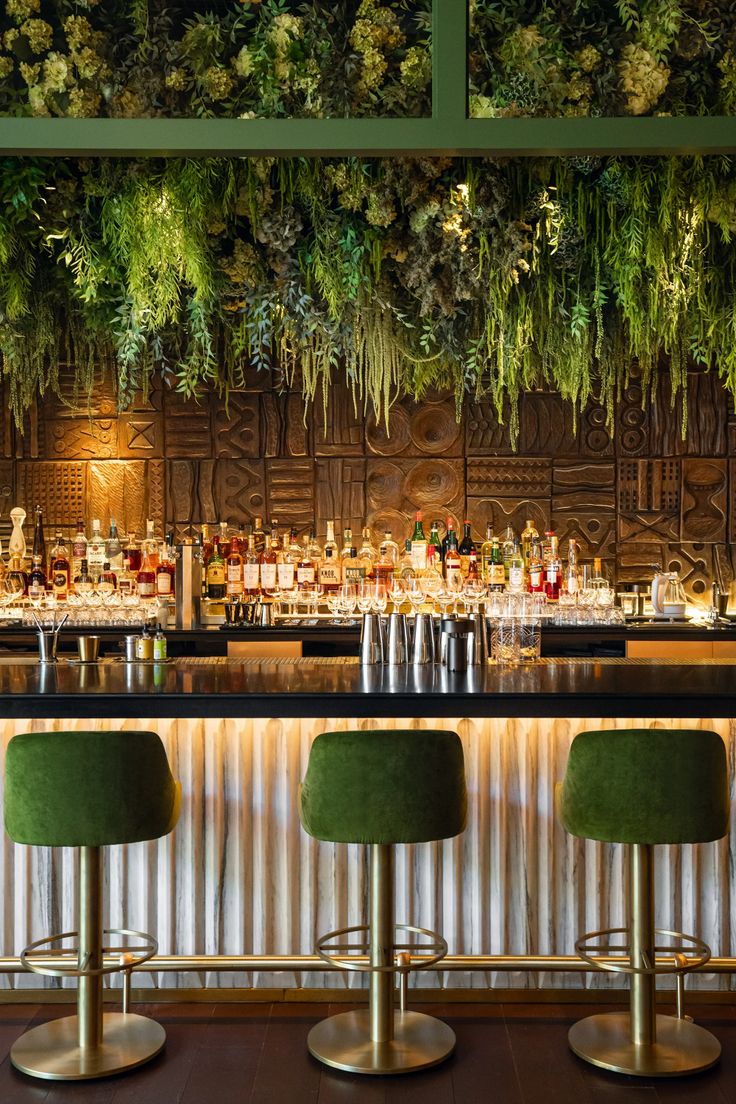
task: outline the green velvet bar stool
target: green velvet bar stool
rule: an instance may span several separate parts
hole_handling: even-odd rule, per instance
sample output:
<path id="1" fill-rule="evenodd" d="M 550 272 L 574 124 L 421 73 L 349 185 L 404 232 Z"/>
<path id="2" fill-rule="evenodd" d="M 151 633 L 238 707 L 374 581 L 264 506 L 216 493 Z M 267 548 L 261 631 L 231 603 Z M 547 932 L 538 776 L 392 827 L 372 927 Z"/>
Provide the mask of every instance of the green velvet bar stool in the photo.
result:
<path id="1" fill-rule="evenodd" d="M 682 1016 L 682 984 L 686 973 L 705 964 L 711 956 L 707 945 L 695 937 L 654 928 L 654 845 L 707 842 L 721 839 L 727 832 L 729 816 L 728 778 L 725 747 L 718 733 L 699 730 L 634 729 L 583 732 L 573 740 L 563 783 L 558 789 L 558 813 L 563 826 L 575 836 L 629 845 L 629 882 L 628 927 L 584 934 L 575 945 L 583 960 L 605 969 L 627 973 L 631 976 L 629 1013 L 599 1014 L 577 1022 L 569 1032 L 569 1045 L 578 1056 L 600 1067 L 627 1074 L 645 1076 L 679 1076 L 707 1069 L 719 1059 L 721 1047 L 715 1036 Z M 656 976 L 675 973 L 678 981 L 678 1016 L 656 1015 Z M 624 933 L 625 943 L 600 944 L 600 939 Z"/>
<path id="2" fill-rule="evenodd" d="M 333 931 L 318 940 L 317 954 L 343 968 L 369 972 L 369 1010 L 350 1012 L 325 1019 L 311 1030 L 308 1040 L 309 1051 L 319 1060 L 338 1069 L 367 1074 L 395 1074 L 427 1068 L 440 1062 L 454 1050 L 455 1035 L 446 1024 L 430 1016 L 405 1010 L 407 970 L 433 965 L 447 953 L 447 942 L 434 932 L 394 922 L 394 845 L 433 841 L 457 836 L 465 827 L 467 803 L 462 745 L 455 732 L 428 730 L 326 732 L 318 736 L 311 747 L 307 772 L 299 793 L 301 825 L 311 836 L 326 841 L 369 845 L 371 863 L 370 924 Z M 368 933 L 366 942 L 329 944 L 332 940 L 353 932 Z M 396 943 L 396 930 L 429 939 L 429 943 Z M 394 975 L 398 972 L 401 982 L 401 1010 L 394 1011 Z M 355 960 L 355 950 L 368 954 L 368 962 Z"/>
<path id="3" fill-rule="evenodd" d="M 102 925 L 102 847 L 155 839 L 170 832 L 178 820 L 182 789 L 172 776 L 162 742 L 156 733 L 144 731 L 74 731 L 31 733 L 16 736 L 8 744 L 5 775 L 5 826 L 10 839 L 21 844 L 79 849 L 78 901 L 79 931 L 58 934 L 29 945 L 20 956 L 25 966 L 36 973 L 57 977 L 79 977 L 77 1015 L 51 1021 L 24 1033 L 11 1049 L 11 1061 L 19 1070 L 36 1077 L 55 1080 L 80 1080 L 116 1074 L 142 1064 L 160 1052 L 166 1040 L 163 1028 L 151 1019 L 126 1012 L 103 1015 L 103 975 L 124 969 L 129 980 L 131 968 L 154 956 L 158 945 L 150 935 L 125 929 L 105 929 Z M 139 939 L 143 944 L 104 946 L 104 934 Z M 78 936 L 78 948 L 50 949 L 50 945 Z"/>

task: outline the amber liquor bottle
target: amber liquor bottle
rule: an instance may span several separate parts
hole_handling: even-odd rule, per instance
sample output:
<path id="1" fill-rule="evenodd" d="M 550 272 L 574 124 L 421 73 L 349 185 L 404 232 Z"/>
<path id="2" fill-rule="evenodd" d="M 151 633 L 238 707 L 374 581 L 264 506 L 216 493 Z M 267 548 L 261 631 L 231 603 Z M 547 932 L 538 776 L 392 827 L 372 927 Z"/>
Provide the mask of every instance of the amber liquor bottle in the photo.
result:
<path id="1" fill-rule="evenodd" d="M 51 589 L 57 599 L 67 599 L 70 587 L 70 562 L 66 546 L 61 531 L 56 532 L 56 542 L 51 552 L 50 573 Z"/>

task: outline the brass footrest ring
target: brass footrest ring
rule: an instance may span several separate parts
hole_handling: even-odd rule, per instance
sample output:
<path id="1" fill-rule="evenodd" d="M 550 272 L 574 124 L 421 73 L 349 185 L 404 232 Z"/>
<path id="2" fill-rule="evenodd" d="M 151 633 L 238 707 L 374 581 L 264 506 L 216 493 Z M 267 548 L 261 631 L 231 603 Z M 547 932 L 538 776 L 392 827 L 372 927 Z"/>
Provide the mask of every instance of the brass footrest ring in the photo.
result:
<path id="1" fill-rule="evenodd" d="M 122 971 L 129 971 L 153 957 L 158 951 L 158 941 L 150 934 L 131 929 L 104 929 L 104 936 L 114 935 L 142 940 L 142 946 L 103 946 L 102 955 L 115 954 L 119 960 L 112 964 L 91 969 L 85 963 L 79 964 L 79 948 L 60 948 L 56 950 L 40 950 L 66 939 L 77 938 L 79 933 L 75 931 L 56 934 L 36 941 L 24 948 L 20 955 L 20 963 L 29 971 L 46 976 L 55 977 L 87 977 L 100 976 Z M 68 964 L 52 967 L 32 961 L 36 956 L 45 958 L 56 956 L 69 959 Z M 119 961 L 124 957 L 124 962 Z M 75 959 L 77 964 L 73 965 Z"/>
<path id="2" fill-rule="evenodd" d="M 629 944 L 603 944 L 593 948 L 586 947 L 589 941 L 616 934 L 629 935 L 629 928 L 616 927 L 585 933 L 575 943 L 575 950 L 579 957 L 596 968 L 611 972 L 641 975 L 683 975 L 698 969 L 705 965 L 711 958 L 711 949 L 702 939 L 680 932 L 664 929 L 655 929 L 655 935 L 661 937 L 671 937 L 685 942 L 687 946 L 667 946 L 655 945 L 655 962 L 649 966 L 635 967 L 630 961 L 612 962 L 597 957 L 602 953 L 621 952 L 629 954 L 630 950 Z M 657 955 L 673 957 L 673 964 L 657 965 Z"/>
<path id="3" fill-rule="evenodd" d="M 343 969 L 369 973 L 394 973 L 427 968 L 439 962 L 449 952 L 446 940 L 437 933 L 427 929 L 405 924 L 395 924 L 395 932 L 406 932 L 425 937 L 432 942 L 424 943 L 393 943 L 393 951 L 401 954 L 426 951 L 435 952 L 428 955 L 423 953 L 419 959 L 412 959 L 409 966 L 393 962 L 386 966 L 374 966 L 369 963 L 350 961 L 350 953 L 360 952 L 364 955 L 368 953 L 370 946 L 369 942 L 337 944 L 331 947 L 325 947 L 329 941 L 338 937 L 358 932 L 370 932 L 370 925 L 358 925 L 335 930 L 320 937 L 315 947 L 315 953 L 324 961 Z"/>

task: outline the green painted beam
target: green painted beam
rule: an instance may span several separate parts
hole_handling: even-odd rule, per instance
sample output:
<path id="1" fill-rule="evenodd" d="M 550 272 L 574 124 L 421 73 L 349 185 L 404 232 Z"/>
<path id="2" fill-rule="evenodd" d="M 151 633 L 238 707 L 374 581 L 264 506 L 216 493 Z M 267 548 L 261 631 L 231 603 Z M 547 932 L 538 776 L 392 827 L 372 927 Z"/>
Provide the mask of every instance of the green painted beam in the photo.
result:
<path id="1" fill-rule="evenodd" d="M 209 120 L 157 119 L 0 119 L 0 153 L 27 156 L 135 157 L 270 156 L 372 156 L 421 155 L 556 156 L 594 154 L 623 155 L 707 154 L 736 152 L 736 116 L 675 118 L 574 118 L 454 120 L 450 119 Z"/>
<path id="2" fill-rule="evenodd" d="M 461 124 L 467 119 L 468 89 L 467 59 L 468 55 L 468 3 L 464 0 L 433 0 L 432 37 L 432 119 L 439 124 Z"/>

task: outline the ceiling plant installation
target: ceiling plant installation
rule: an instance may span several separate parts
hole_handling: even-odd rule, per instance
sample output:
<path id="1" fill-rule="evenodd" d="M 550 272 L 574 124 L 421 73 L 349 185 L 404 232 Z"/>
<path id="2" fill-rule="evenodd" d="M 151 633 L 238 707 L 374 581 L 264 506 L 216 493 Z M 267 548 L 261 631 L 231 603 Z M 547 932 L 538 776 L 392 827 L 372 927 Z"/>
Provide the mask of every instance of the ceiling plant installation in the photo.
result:
<path id="1" fill-rule="evenodd" d="M 388 419 L 393 400 L 439 387 L 490 397 L 515 434 L 517 401 L 525 389 L 553 387 L 578 409 L 594 395 L 610 412 L 634 361 L 648 390 L 664 373 L 675 396 L 693 362 L 717 372 L 736 396 L 736 276 L 732 238 L 736 228 L 736 174 L 731 157 L 586 157 L 525 159 L 457 158 L 3 159 L 0 168 L 0 358 L 17 423 L 38 394 L 56 387 L 59 363 L 74 364 L 81 404 L 98 372 L 112 373 L 122 409 L 155 373 L 187 395 L 242 387 L 246 368 L 272 372 L 324 407 L 331 380 L 346 376 L 358 402 Z M 316 117 L 427 115 L 431 97 L 430 4 L 359 2 L 300 4 L 277 0 L 177 4 L 5 0 L 0 43 L 0 114 L 39 117 Z M 736 100 L 736 5 L 705 1 L 598 4 L 592 0 L 503 3 L 471 3 L 469 107 L 471 116 L 731 114 Z"/>

